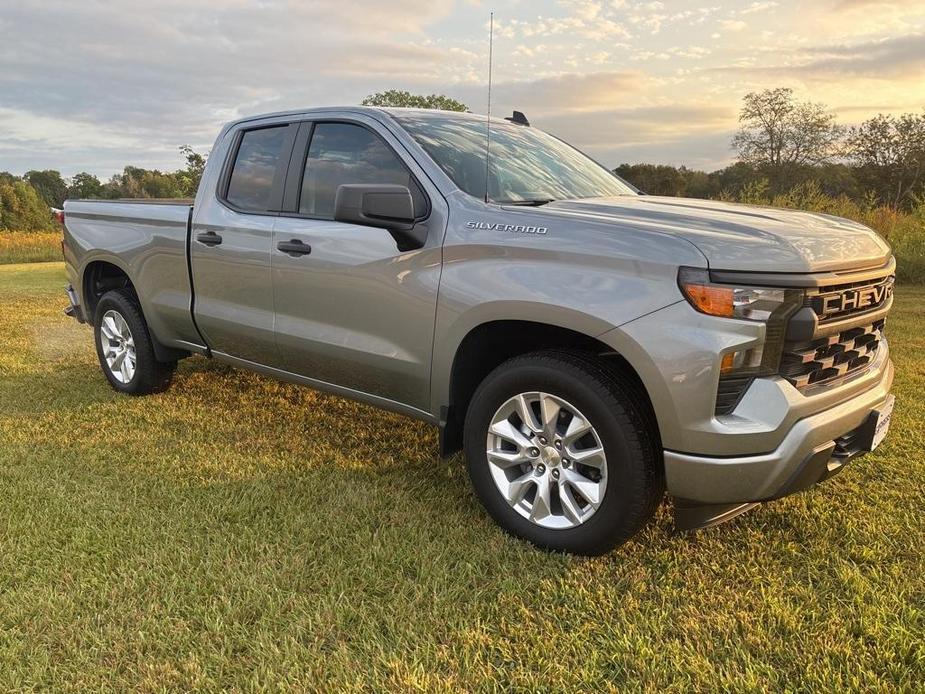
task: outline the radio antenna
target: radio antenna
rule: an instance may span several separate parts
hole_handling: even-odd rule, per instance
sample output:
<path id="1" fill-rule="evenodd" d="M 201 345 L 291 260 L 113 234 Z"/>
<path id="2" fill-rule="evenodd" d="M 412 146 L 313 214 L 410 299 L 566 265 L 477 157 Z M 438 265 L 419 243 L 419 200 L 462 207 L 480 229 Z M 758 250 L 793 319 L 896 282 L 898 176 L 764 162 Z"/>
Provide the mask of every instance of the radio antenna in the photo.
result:
<path id="1" fill-rule="evenodd" d="M 489 202 L 489 186 L 490 164 L 490 132 L 491 102 L 493 43 L 493 10 L 490 14 L 489 56 L 488 65 L 488 84 L 487 105 L 486 128 L 486 158 L 485 187 L 484 200 L 486 204 Z"/>

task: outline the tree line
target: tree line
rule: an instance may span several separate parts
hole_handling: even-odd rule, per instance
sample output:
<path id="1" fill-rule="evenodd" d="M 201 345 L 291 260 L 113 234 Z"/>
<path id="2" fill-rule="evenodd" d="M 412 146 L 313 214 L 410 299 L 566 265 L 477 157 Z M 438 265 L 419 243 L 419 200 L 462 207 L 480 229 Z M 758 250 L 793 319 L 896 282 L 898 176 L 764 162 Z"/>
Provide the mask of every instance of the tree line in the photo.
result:
<path id="1" fill-rule="evenodd" d="M 869 206 L 884 206 L 896 210 L 910 210 L 925 198 L 925 114 L 878 115 L 852 127 L 838 125 L 834 115 L 822 104 L 797 100 L 791 89 L 777 88 L 746 94 L 739 116 L 739 128 L 731 143 L 738 160 L 730 166 L 710 173 L 687 168 L 653 164 L 621 164 L 615 172 L 649 194 L 709 198 L 723 197 L 740 198 L 744 192 L 760 190 L 767 197 L 783 195 L 792 189 L 812 184 L 825 194 L 835 197 L 843 196 Z"/>
<path id="2" fill-rule="evenodd" d="M 6 172 L 0 172 L 0 230 L 36 231 L 56 228 L 51 208 L 61 209 L 66 199 L 86 198 L 97 199 L 140 198 L 190 198 L 195 196 L 205 165 L 207 155 L 196 152 L 186 144 L 179 148 L 186 162 L 184 167 L 173 173 L 127 165 L 121 173 L 104 182 L 94 175 L 86 172 L 79 172 L 67 180 L 56 170 L 30 170 L 20 177 Z"/>
<path id="3" fill-rule="evenodd" d="M 865 207 L 884 206 L 900 212 L 920 206 L 925 198 L 925 114 L 878 115 L 852 127 L 842 126 L 824 104 L 798 100 L 790 88 L 778 88 L 749 93 L 743 98 L 738 130 L 731 141 L 737 160 L 733 165 L 711 172 L 659 164 L 622 164 L 613 171 L 648 194 L 705 198 L 770 199 L 809 185 L 826 196 L 844 197 Z M 30 171 L 20 177 L 0 171 L 0 229 L 29 231 L 55 227 L 48 208 L 60 208 L 66 198 L 179 198 L 195 196 L 207 157 L 185 145 L 180 148 L 187 165 L 172 173 L 129 166 L 105 183 L 85 171 L 65 180 L 57 170 Z M 442 95 L 417 95 L 406 91 L 390 90 L 365 97 L 363 105 L 433 108 L 468 111 L 464 103 Z"/>

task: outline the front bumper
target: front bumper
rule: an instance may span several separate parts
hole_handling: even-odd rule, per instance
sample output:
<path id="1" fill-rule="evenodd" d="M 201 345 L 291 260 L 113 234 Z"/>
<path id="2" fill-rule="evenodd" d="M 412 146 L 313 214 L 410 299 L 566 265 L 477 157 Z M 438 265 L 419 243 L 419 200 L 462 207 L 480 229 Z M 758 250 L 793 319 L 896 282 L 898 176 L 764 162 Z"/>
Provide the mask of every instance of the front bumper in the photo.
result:
<path id="1" fill-rule="evenodd" d="M 668 491 L 679 500 L 676 506 L 676 524 L 681 528 L 704 527 L 737 515 L 759 502 L 782 497 L 805 489 L 840 471 L 844 464 L 865 451 L 845 446 L 855 432 L 868 425 L 869 417 L 887 404 L 894 374 L 893 363 L 887 360 L 874 387 L 842 403 L 796 422 L 773 452 L 755 455 L 719 457 L 667 451 L 664 455 Z"/>

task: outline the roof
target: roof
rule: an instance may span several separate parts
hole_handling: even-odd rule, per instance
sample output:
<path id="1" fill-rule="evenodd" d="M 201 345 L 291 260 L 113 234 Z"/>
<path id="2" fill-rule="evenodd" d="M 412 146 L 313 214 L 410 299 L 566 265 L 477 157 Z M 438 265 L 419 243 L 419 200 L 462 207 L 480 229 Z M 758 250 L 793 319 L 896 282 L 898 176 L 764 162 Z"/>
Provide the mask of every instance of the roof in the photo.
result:
<path id="1" fill-rule="evenodd" d="M 227 128 L 252 121 L 293 116 L 303 116 L 337 112 L 341 113 L 346 112 L 361 114 L 385 114 L 399 118 L 404 115 L 412 115 L 426 118 L 449 117 L 470 121 L 483 122 L 487 120 L 486 115 L 467 112 L 452 111 L 418 108 L 381 107 L 350 105 L 352 106 L 333 106 L 299 109 L 259 114 L 241 118 L 228 123 L 225 127 Z M 510 124 L 506 119 L 493 116 L 490 122 L 501 124 Z"/>

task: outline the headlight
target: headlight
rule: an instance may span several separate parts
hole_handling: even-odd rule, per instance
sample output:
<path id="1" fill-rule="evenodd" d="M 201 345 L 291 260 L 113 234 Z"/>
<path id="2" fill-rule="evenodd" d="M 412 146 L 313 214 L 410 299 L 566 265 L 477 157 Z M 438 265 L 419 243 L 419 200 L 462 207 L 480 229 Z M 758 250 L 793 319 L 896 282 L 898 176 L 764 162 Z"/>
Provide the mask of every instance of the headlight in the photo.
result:
<path id="1" fill-rule="evenodd" d="M 712 283 L 706 270 L 687 268 L 681 268 L 679 272 L 679 285 L 686 299 L 698 311 L 709 315 L 757 321 L 767 322 L 775 312 L 787 304 L 793 290 L 770 288 L 725 285 Z"/>
<path id="2" fill-rule="evenodd" d="M 803 305 L 803 290 L 753 286 L 720 284 L 712 282 L 707 269 L 679 268 L 678 282 L 681 292 L 694 309 L 707 315 L 760 322 L 765 325 L 763 341 L 746 347 L 729 350 L 717 355 L 719 371 L 719 389 L 715 409 L 717 415 L 731 412 L 753 378 L 778 373 L 788 319 Z"/>

